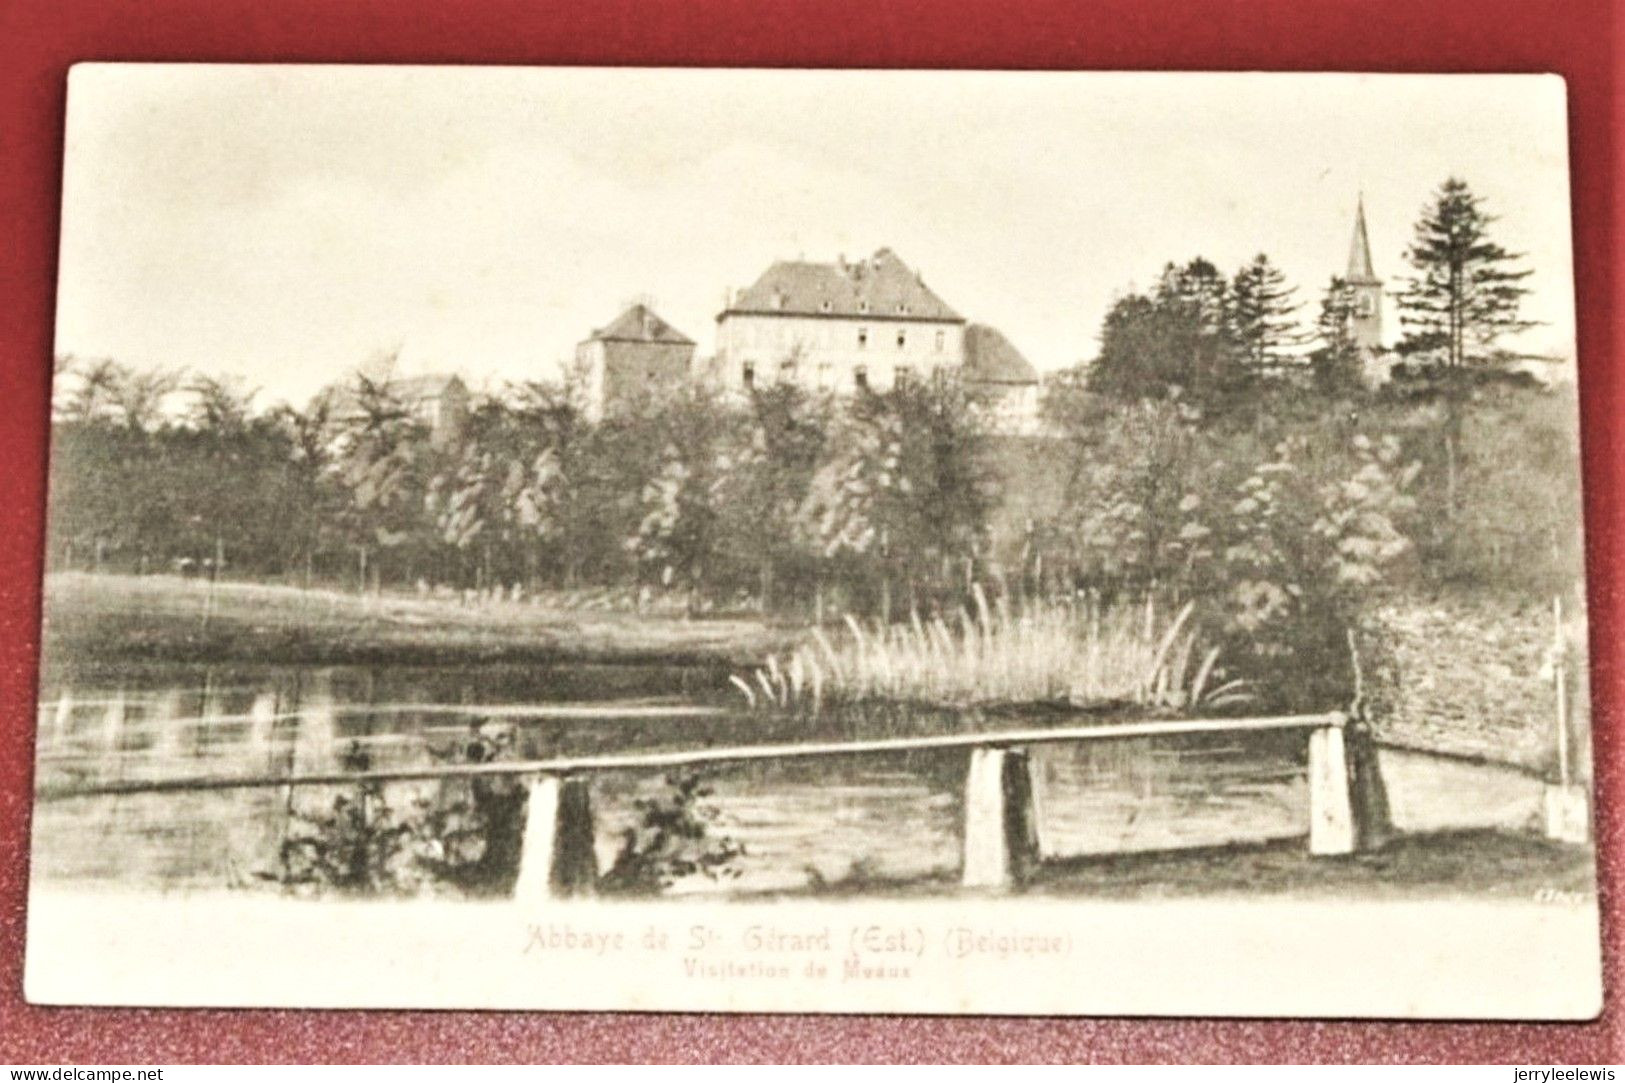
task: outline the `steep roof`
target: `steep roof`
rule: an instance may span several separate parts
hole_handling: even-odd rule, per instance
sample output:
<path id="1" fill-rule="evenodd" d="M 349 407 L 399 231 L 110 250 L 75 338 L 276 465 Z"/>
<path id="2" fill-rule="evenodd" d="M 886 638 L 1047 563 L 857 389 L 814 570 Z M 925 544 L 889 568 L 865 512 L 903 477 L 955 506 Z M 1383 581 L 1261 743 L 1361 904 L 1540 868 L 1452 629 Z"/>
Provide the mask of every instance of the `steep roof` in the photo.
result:
<path id="1" fill-rule="evenodd" d="M 970 383 L 1026 384 L 1038 384 L 1038 373 L 1030 363 L 998 329 L 982 324 L 970 324 L 965 330 L 965 359 L 962 370 L 965 380 Z"/>
<path id="2" fill-rule="evenodd" d="M 1357 212 L 1351 241 L 1346 280 L 1351 283 L 1371 283 L 1379 281 L 1374 272 L 1370 251 L 1362 197 L 1357 206 Z"/>
<path id="3" fill-rule="evenodd" d="M 390 380 L 387 385 L 390 392 L 402 398 L 414 400 L 438 396 L 456 388 L 466 392 L 467 388 L 459 377 L 453 374 L 427 374 Z"/>
<path id="4" fill-rule="evenodd" d="M 740 313 L 963 322 L 961 317 L 924 284 L 922 275 L 909 269 L 889 248 L 882 248 L 869 259 L 849 263 L 843 258 L 834 262 L 777 261 L 756 282 L 733 298 L 724 314 Z"/>
<path id="5" fill-rule="evenodd" d="M 587 340 L 694 345 L 693 341 L 674 328 L 642 303 L 633 305 L 605 327 L 594 330 Z"/>
<path id="6" fill-rule="evenodd" d="M 455 374 L 426 374 L 417 376 L 387 379 L 383 384 L 384 389 L 401 403 L 408 404 L 439 397 L 454 389 L 466 396 L 468 392 L 466 384 Z M 323 403 L 334 416 L 344 416 L 357 413 L 360 408 L 360 399 L 353 379 L 347 379 L 324 387 L 310 400 L 313 407 Z"/>

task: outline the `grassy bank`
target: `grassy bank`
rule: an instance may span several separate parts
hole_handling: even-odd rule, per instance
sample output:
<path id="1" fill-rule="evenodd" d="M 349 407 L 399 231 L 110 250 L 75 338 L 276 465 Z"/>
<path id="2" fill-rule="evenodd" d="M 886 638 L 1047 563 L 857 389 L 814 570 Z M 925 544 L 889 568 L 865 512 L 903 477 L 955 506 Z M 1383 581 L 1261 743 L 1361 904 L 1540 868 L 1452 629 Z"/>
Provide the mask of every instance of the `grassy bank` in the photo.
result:
<path id="1" fill-rule="evenodd" d="M 1398 836 L 1380 851 L 1334 859 L 1310 857 L 1304 842 L 1296 839 L 1258 845 L 1105 856 L 1054 862 L 1043 869 L 1029 888 L 1033 893 L 1129 898 L 1235 895 L 1247 896 L 1274 895 L 1375 899 L 1411 899 L 1466 897 L 1530 901 L 1554 894 L 1561 899 L 1590 897 L 1595 890 L 1593 849 L 1566 845 L 1530 835 L 1483 829 Z"/>
<path id="2" fill-rule="evenodd" d="M 45 582 L 45 659 L 243 662 L 299 664 L 524 662 L 531 661 L 656 662 L 747 665 L 793 641 L 797 630 L 752 619 L 730 618 L 685 619 L 675 615 L 570 609 L 547 597 L 523 601 L 485 601 L 465 605 L 455 599 L 387 593 L 377 596 L 253 583 L 207 581 L 169 576 L 54 573 Z"/>
<path id="3" fill-rule="evenodd" d="M 1027 895 L 1108 900 L 1320 898 L 1395 901 L 1405 900 L 1474 899 L 1571 904 L 1595 898 L 1594 849 L 1557 843 L 1533 836 L 1488 828 L 1400 835 L 1379 851 L 1342 858 L 1312 858 L 1302 838 L 1258 843 L 1056 859 L 1045 862 L 1021 891 Z M 880 881 L 859 875 L 816 885 L 805 892 L 775 892 L 773 896 L 952 896 L 961 890 L 956 875 L 913 881 Z"/>

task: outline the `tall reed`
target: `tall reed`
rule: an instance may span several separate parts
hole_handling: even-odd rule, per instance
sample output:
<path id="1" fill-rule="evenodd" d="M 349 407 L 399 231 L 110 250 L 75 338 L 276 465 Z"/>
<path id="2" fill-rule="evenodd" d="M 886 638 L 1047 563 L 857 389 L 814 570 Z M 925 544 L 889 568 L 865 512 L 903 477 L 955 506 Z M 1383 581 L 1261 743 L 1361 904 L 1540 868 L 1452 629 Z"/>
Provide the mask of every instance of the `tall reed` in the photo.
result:
<path id="1" fill-rule="evenodd" d="M 951 707 L 976 707 L 1036 703 L 1088 706 L 1122 702 L 1156 709 L 1218 708 L 1250 698 L 1242 681 L 1224 681 L 1216 647 L 1202 650 L 1189 603 L 1164 620 L 1154 604 L 1103 606 L 1088 599 L 1055 599 L 1013 607 L 1004 599 L 992 604 L 979 586 L 973 588 L 973 604 L 952 618 L 912 616 L 903 624 L 864 623 L 847 616 L 844 631 L 833 636 L 815 628 L 810 641 L 783 657 L 771 656 L 762 668 L 730 678 L 749 706 L 817 713 L 835 702 L 899 702 Z"/>

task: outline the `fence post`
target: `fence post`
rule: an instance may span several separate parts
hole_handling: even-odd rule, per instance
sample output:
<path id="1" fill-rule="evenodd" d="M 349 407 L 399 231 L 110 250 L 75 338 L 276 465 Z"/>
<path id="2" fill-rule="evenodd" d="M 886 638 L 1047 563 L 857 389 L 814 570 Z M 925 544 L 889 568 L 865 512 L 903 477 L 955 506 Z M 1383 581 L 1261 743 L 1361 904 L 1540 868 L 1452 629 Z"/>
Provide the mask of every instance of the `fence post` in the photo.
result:
<path id="1" fill-rule="evenodd" d="M 184 714 L 183 698 L 179 689 L 172 689 L 157 699 L 150 716 L 152 726 L 155 732 L 154 741 L 154 754 L 164 760 L 173 760 L 184 754 L 183 730 Z"/>
<path id="2" fill-rule="evenodd" d="M 516 902 L 531 903 L 592 892 L 598 875 L 589 788 L 585 778 L 541 774 L 530 781 L 518 874 L 513 895 Z"/>
<path id="3" fill-rule="evenodd" d="M 308 692 L 302 684 L 296 701 L 298 718 L 292 746 L 289 751 L 290 767 L 299 766 L 307 768 L 326 761 L 330 756 L 336 741 L 336 708 L 332 684 L 333 670 L 323 669 L 311 674 Z"/>
<path id="4" fill-rule="evenodd" d="M 1309 847 L 1312 856 L 1350 855 L 1357 848 L 1350 775 L 1343 724 L 1339 722 L 1312 729 L 1309 739 L 1308 772 L 1310 816 Z"/>
<path id="5" fill-rule="evenodd" d="M 1381 849 L 1391 841 L 1394 832 L 1390 805 L 1382 773 L 1380 753 L 1374 733 L 1365 720 L 1354 718 L 1345 730 L 1345 742 L 1351 777 L 1351 798 L 1357 850 L 1362 853 Z"/>
<path id="6" fill-rule="evenodd" d="M 71 691 L 65 686 L 60 693 L 55 709 L 52 734 L 52 746 L 64 746 L 71 731 L 74 704 Z"/>
<path id="7" fill-rule="evenodd" d="M 966 787 L 963 886 L 974 888 L 1007 888 L 1025 879 L 1038 856 L 1037 826 L 1033 803 L 1033 786 L 1027 752 L 994 748 L 976 748 L 971 751 Z"/>
<path id="8" fill-rule="evenodd" d="M 1568 697 L 1568 669 L 1561 597 L 1553 597 L 1554 637 L 1550 650 L 1555 694 L 1556 747 L 1558 759 L 1558 779 L 1556 784 L 1548 784 L 1544 790 L 1545 833 L 1548 839 L 1585 845 L 1590 839 L 1591 829 L 1588 791 L 1585 786 L 1574 784 L 1570 756 L 1571 752 L 1570 717 Z"/>
<path id="9" fill-rule="evenodd" d="M 1050 841 L 1045 831 L 1048 777 L 1044 761 L 1036 754 L 1028 753 L 1028 768 L 1026 773 L 1031 793 L 1030 802 L 1032 825 L 1032 851 L 1034 863 L 1038 865 L 1051 856 Z"/>
<path id="10" fill-rule="evenodd" d="M 107 751 L 117 751 L 121 745 L 126 718 L 126 709 L 124 693 L 121 689 L 108 703 L 103 717 L 102 744 Z"/>
<path id="11" fill-rule="evenodd" d="M 252 749 L 257 752 L 264 752 L 272 743 L 277 707 L 277 700 L 275 692 L 264 692 L 257 695 L 251 704 L 248 740 Z"/>

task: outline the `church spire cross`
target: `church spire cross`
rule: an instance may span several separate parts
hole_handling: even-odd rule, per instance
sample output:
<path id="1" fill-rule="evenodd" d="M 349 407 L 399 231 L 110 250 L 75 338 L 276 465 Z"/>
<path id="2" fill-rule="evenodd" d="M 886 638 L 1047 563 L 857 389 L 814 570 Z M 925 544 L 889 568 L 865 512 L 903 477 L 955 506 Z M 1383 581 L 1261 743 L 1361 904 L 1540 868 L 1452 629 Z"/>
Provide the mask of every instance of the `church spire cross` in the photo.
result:
<path id="1" fill-rule="evenodd" d="M 1351 283 L 1368 283 L 1378 281 L 1372 263 L 1362 196 L 1357 203 L 1357 211 L 1350 248 L 1346 280 Z"/>

